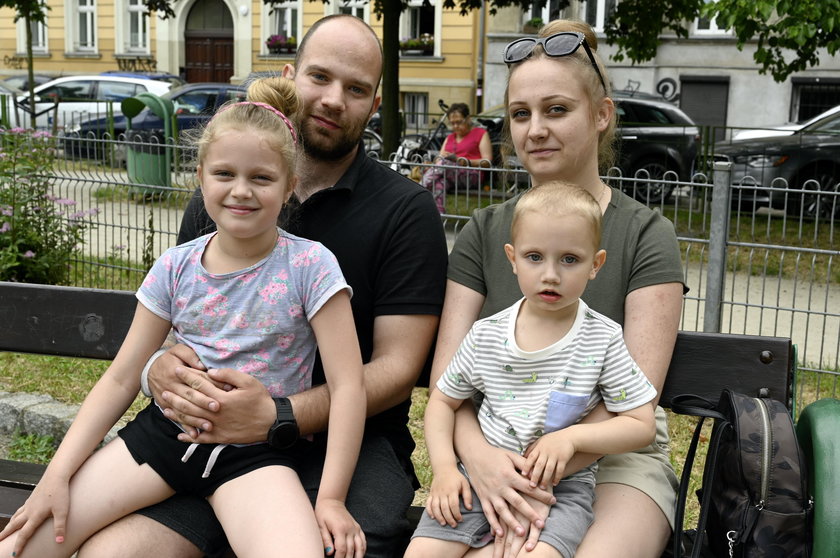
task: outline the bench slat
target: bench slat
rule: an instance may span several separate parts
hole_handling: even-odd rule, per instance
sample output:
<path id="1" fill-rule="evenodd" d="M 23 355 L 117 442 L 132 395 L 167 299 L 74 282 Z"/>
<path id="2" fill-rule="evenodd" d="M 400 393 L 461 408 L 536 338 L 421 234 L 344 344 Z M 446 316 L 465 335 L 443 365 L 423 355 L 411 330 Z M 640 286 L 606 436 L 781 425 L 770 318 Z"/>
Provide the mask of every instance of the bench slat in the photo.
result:
<path id="1" fill-rule="evenodd" d="M 102 359 L 113 359 L 127 332 L 134 314 L 137 302 L 132 292 L 0 282 L 0 350 L 7 351 Z"/>

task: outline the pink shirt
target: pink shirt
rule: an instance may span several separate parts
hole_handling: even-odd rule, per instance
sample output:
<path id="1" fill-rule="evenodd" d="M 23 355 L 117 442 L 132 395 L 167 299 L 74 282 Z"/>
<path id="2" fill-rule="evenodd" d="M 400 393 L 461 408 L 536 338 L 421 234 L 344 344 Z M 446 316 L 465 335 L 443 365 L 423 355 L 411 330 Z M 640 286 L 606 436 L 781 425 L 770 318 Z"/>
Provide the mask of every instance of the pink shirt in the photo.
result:
<path id="1" fill-rule="evenodd" d="M 449 134 L 444 145 L 444 150 L 449 153 L 453 153 L 460 158 L 462 157 L 470 160 L 481 159 L 482 157 L 479 147 L 480 142 L 487 132 L 486 129 L 475 126 L 460 141 L 456 141 L 456 137 L 454 133 Z"/>

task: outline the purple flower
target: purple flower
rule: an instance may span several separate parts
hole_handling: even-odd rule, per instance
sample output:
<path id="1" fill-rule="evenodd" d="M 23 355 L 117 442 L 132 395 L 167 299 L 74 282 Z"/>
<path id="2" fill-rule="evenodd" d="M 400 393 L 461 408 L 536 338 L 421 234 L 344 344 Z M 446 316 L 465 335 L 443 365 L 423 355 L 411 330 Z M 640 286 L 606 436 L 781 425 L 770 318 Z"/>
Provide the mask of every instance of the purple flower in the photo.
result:
<path id="1" fill-rule="evenodd" d="M 27 250 L 23 255 L 24 258 L 30 259 L 35 257 L 35 253 L 33 251 L 29 250 Z"/>
<path id="2" fill-rule="evenodd" d="M 56 199 L 54 200 L 56 204 L 67 206 L 75 206 L 77 201 L 69 199 L 61 198 L 60 199 Z"/>
<path id="3" fill-rule="evenodd" d="M 8 222 L 4 222 L 1 226 L 0 224 L 0 233 L 4 233 L 11 229 L 11 227 L 9 223 Z"/>

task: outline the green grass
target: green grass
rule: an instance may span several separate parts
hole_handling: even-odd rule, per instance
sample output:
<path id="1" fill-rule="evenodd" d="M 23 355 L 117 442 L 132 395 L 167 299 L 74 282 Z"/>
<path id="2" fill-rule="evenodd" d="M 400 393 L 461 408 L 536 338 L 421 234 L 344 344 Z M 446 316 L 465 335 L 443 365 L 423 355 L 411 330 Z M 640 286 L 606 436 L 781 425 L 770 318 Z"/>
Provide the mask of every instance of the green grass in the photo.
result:
<path id="1" fill-rule="evenodd" d="M 50 436 L 28 435 L 17 433 L 13 437 L 7 449 L 7 458 L 11 460 L 44 464 L 48 463 L 53 456 L 56 450 L 54 438 Z"/>

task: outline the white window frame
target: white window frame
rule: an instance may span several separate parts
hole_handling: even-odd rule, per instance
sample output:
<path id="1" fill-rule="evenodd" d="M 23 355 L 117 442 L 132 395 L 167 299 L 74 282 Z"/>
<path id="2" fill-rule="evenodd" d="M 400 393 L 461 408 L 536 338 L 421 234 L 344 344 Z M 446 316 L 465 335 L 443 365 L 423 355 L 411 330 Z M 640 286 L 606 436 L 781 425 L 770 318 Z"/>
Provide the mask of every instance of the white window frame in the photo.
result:
<path id="1" fill-rule="evenodd" d="M 410 11 L 416 10 L 422 6 L 425 0 L 408 0 L 408 7 L 401 13 L 399 27 L 400 31 L 399 38 L 417 38 L 417 36 L 411 28 L 411 18 Z M 435 10 L 434 33 L 434 47 L 433 56 L 440 56 L 442 20 L 442 1 L 433 0 L 429 0 Z"/>
<path id="2" fill-rule="evenodd" d="M 116 8 L 116 48 L 118 54 L 147 54 L 151 53 L 150 42 L 150 19 L 147 8 L 141 0 L 117 0 Z M 135 24 L 139 30 L 137 43 L 132 45 L 132 28 Z"/>
<path id="3" fill-rule="evenodd" d="M 403 96 L 404 108 L 404 112 L 406 120 L 406 129 L 417 130 L 426 129 L 429 125 L 429 96 L 427 92 L 405 92 Z"/>
<path id="4" fill-rule="evenodd" d="M 278 24 L 281 17 L 285 20 L 284 23 L 287 27 L 293 27 L 291 36 L 294 36 L 299 44 L 302 39 L 302 17 L 303 13 L 302 0 L 298 0 L 294 2 L 289 1 L 274 5 L 270 4 L 262 4 L 261 17 L 261 26 L 263 30 L 261 44 L 261 54 L 269 54 L 269 50 L 265 43 L 270 35 L 276 34 L 281 30 Z M 292 17 L 292 11 L 296 11 L 296 18 Z M 297 21 L 293 23 L 294 18 Z"/>
<path id="5" fill-rule="evenodd" d="M 607 4 L 610 3 L 613 9 L 616 7 L 620 0 L 586 0 L 580 4 L 580 18 L 590 24 L 590 25 L 596 33 L 602 33 L 605 31 L 605 27 L 607 20 Z M 586 16 L 587 16 L 589 5 L 593 2 L 597 4 L 596 9 L 595 21 L 588 21 Z M 547 23 L 547 18 L 543 20 Z"/>
<path id="6" fill-rule="evenodd" d="M 350 9 L 350 14 L 366 22 L 370 22 L 370 2 L 367 0 L 330 0 L 325 6 L 325 15 L 344 13 L 342 10 Z"/>
<path id="7" fill-rule="evenodd" d="M 694 22 L 693 27 L 693 35 L 726 35 L 731 34 L 729 30 L 718 27 L 716 19 L 712 20 L 702 19 L 698 17 Z M 704 0 L 704 3 L 716 2 L 718 0 Z"/>
<path id="8" fill-rule="evenodd" d="M 47 53 L 49 44 L 48 39 L 48 34 L 47 19 L 46 16 L 43 23 L 32 21 L 32 49 L 33 53 Z M 26 43 L 27 39 L 26 34 L 25 22 L 22 17 L 16 24 L 17 38 L 17 46 L 16 51 L 20 53 L 26 52 Z"/>
<path id="9" fill-rule="evenodd" d="M 96 0 L 72 0 L 66 3 L 65 21 L 69 23 L 66 29 L 65 47 L 67 51 L 73 53 L 97 53 L 97 25 Z M 86 36 L 82 38 L 81 21 L 86 19 L 87 29 Z"/>

